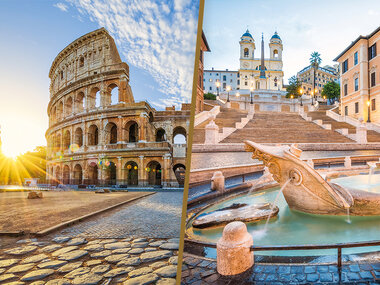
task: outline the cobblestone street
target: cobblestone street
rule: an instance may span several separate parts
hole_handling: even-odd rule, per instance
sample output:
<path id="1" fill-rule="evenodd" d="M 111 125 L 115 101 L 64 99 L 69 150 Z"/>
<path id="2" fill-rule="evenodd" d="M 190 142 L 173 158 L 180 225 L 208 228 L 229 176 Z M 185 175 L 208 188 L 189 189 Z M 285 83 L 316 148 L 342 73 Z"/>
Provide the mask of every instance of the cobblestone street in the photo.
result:
<path id="1" fill-rule="evenodd" d="M 364 264 L 353 263 L 348 265 L 343 265 L 340 275 L 336 265 L 297 265 L 275 264 L 255 264 L 253 268 L 242 274 L 236 276 L 228 277 L 219 275 L 216 270 L 217 265 L 215 260 L 190 256 L 185 254 L 183 262 L 182 278 L 182 284 L 190 284 L 194 285 L 207 284 L 216 284 L 220 285 L 227 284 L 255 284 L 259 285 L 264 284 L 276 285 L 297 284 L 380 284 L 380 263 Z"/>
<path id="2" fill-rule="evenodd" d="M 115 238 L 138 237 L 171 238 L 178 238 L 180 231 L 180 223 L 182 207 L 183 192 L 158 192 L 153 195 L 143 198 L 116 209 L 62 230 L 59 234 L 67 236 L 81 236 L 95 238 Z"/>

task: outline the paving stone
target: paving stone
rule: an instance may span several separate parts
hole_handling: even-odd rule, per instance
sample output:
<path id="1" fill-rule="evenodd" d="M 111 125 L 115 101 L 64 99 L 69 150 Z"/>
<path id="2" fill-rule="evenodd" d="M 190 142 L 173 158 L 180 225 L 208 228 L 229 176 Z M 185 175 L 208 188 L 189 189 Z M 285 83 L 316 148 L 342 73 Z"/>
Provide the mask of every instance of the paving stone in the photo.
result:
<path id="1" fill-rule="evenodd" d="M 136 266 L 142 263 L 141 262 L 141 261 L 139 257 L 132 257 L 121 261 L 118 263 L 117 264 L 118 267 L 125 266 Z"/>
<path id="2" fill-rule="evenodd" d="M 86 261 L 86 265 L 88 266 L 92 266 L 101 264 L 103 262 L 100 260 L 88 260 L 90 261 Z"/>
<path id="3" fill-rule="evenodd" d="M 25 264 L 13 266 L 12 268 L 8 269 L 7 273 L 19 273 L 23 272 L 28 271 L 34 267 L 36 265 L 33 263 L 29 263 L 31 264 Z"/>
<path id="4" fill-rule="evenodd" d="M 28 243 L 37 241 L 37 239 L 35 238 L 31 238 L 33 239 L 24 239 L 16 241 L 17 244 L 24 243 Z"/>
<path id="5" fill-rule="evenodd" d="M 26 283 L 19 281 L 15 281 L 11 282 L 5 283 L 2 285 L 23 285 Z"/>
<path id="6" fill-rule="evenodd" d="M 72 251 L 62 254 L 58 256 L 58 259 L 62 260 L 71 261 L 82 257 L 88 254 L 88 252 L 84 250 L 75 250 L 73 251 Z"/>
<path id="7" fill-rule="evenodd" d="M 156 262 L 149 265 L 153 270 L 155 270 L 162 267 L 167 265 L 167 262 L 159 261 Z"/>
<path id="8" fill-rule="evenodd" d="M 276 273 L 277 266 L 276 268 L 276 266 L 268 265 L 266 266 L 264 266 L 263 272 L 268 273 Z"/>
<path id="9" fill-rule="evenodd" d="M 362 279 L 373 279 L 373 276 L 370 271 L 361 271 L 359 274 Z"/>
<path id="10" fill-rule="evenodd" d="M 118 249 L 112 250 L 112 254 L 128 253 L 131 249 L 132 248 L 122 248 Z"/>
<path id="11" fill-rule="evenodd" d="M 112 254 L 111 250 L 105 250 L 103 251 L 97 252 L 90 254 L 91 257 L 96 258 L 101 258 L 110 256 Z"/>
<path id="12" fill-rule="evenodd" d="M 311 274 L 306 274 L 306 280 L 309 282 L 317 282 L 319 279 L 319 274 L 315 273 L 309 273 Z"/>
<path id="13" fill-rule="evenodd" d="M 45 282 L 41 280 L 40 281 L 36 281 L 29 284 L 31 285 L 45 285 Z"/>
<path id="14" fill-rule="evenodd" d="M 50 280 L 44 285 L 70 285 L 71 283 L 69 279 L 64 278 L 62 279 L 56 279 Z"/>
<path id="15" fill-rule="evenodd" d="M 87 245 L 87 246 L 82 249 L 84 250 L 94 252 L 98 252 L 104 250 L 104 248 L 102 244 L 90 244 L 92 245 Z"/>
<path id="16" fill-rule="evenodd" d="M 110 265 L 106 264 L 102 264 L 104 265 L 98 265 L 94 267 L 91 269 L 91 273 L 99 274 L 103 274 L 104 273 L 110 269 Z"/>
<path id="17" fill-rule="evenodd" d="M 38 269 L 40 270 L 35 270 L 30 272 L 23 276 L 20 280 L 23 281 L 31 281 L 43 279 L 48 276 L 54 273 L 54 270 L 50 269 Z"/>
<path id="18" fill-rule="evenodd" d="M 122 242 L 126 241 L 128 242 L 132 240 L 132 238 L 130 237 L 127 238 L 125 238 L 120 241 L 124 241 Z"/>
<path id="19" fill-rule="evenodd" d="M 177 265 L 178 263 L 178 256 L 174 256 L 170 257 L 168 261 L 170 263 L 168 264 Z M 209 261 L 207 265 L 209 265 L 210 262 Z"/>
<path id="20" fill-rule="evenodd" d="M 135 243 L 145 242 L 149 241 L 145 238 L 137 238 L 133 240 L 132 243 Z"/>
<path id="21" fill-rule="evenodd" d="M 113 243 L 109 243 L 104 245 L 105 248 L 108 249 L 114 250 L 115 249 L 130 248 L 131 246 L 129 242 L 117 242 Z"/>
<path id="22" fill-rule="evenodd" d="M 117 263 L 129 257 L 129 254 L 116 254 L 108 256 L 104 259 L 108 262 L 113 263 Z"/>
<path id="23" fill-rule="evenodd" d="M 34 251 L 39 247 L 35 246 L 23 246 L 21 247 L 14 248 L 7 250 L 5 250 L 4 253 L 12 255 L 22 255 L 30 253 Z"/>
<path id="24" fill-rule="evenodd" d="M 166 241 L 160 240 L 158 241 L 157 241 L 149 243 L 149 246 L 154 247 L 158 247 L 163 244 L 167 242 Z"/>
<path id="25" fill-rule="evenodd" d="M 331 273 L 327 273 L 323 272 L 325 273 L 320 273 L 320 277 L 319 278 L 320 282 L 332 282 L 333 280 L 333 275 Z"/>
<path id="26" fill-rule="evenodd" d="M 45 254 L 39 254 L 37 255 L 33 255 L 29 257 L 28 257 L 21 261 L 21 263 L 34 263 L 39 262 L 48 258 L 49 257 Z"/>
<path id="27" fill-rule="evenodd" d="M 3 268 L 11 266 L 19 262 L 21 260 L 19 259 L 7 259 L 3 260 L 0 260 L 0 268 Z"/>
<path id="28" fill-rule="evenodd" d="M 53 261 L 49 261 L 41 263 L 38 266 L 39 268 L 44 269 L 46 268 L 51 269 L 63 266 L 63 265 L 67 264 L 67 261 L 59 260 L 51 260 Z"/>
<path id="29" fill-rule="evenodd" d="M 285 282 L 289 283 L 290 282 L 292 278 L 290 277 L 293 277 L 289 274 L 280 274 L 278 275 L 279 277 L 277 281 Z"/>
<path id="30" fill-rule="evenodd" d="M 57 244 L 51 244 L 53 245 L 49 245 L 44 247 L 40 249 L 40 251 L 45 252 L 52 252 L 57 250 L 63 247 L 61 246 L 63 245 Z"/>
<path id="31" fill-rule="evenodd" d="M 132 249 L 127 253 L 132 254 L 139 254 L 145 251 L 144 250 L 143 248 L 134 248 Z"/>
<path id="32" fill-rule="evenodd" d="M 143 263 L 148 262 L 150 262 L 162 259 L 171 257 L 172 256 L 172 252 L 167 250 L 160 250 L 158 251 L 150 252 L 146 252 L 141 254 L 140 258 Z"/>
<path id="33" fill-rule="evenodd" d="M 0 276 L 0 282 L 9 281 L 14 280 L 19 278 L 14 274 L 10 274 L 12 273 L 8 274 L 4 274 Z"/>
<path id="34" fill-rule="evenodd" d="M 158 285 L 175 285 L 176 283 L 176 279 L 174 278 L 163 278 L 159 280 L 155 283 Z"/>
<path id="35" fill-rule="evenodd" d="M 143 267 L 132 271 L 128 273 L 128 276 L 131 278 L 137 277 L 139 276 L 148 274 L 153 272 L 153 270 L 149 267 Z"/>
<path id="36" fill-rule="evenodd" d="M 122 284 L 126 285 L 144 285 L 151 284 L 159 279 L 159 278 L 156 274 L 152 273 L 149 274 L 129 279 Z"/>
<path id="37" fill-rule="evenodd" d="M 102 244 L 113 243 L 119 241 L 116 239 L 102 239 L 98 241 L 100 242 L 98 243 Z"/>
<path id="38" fill-rule="evenodd" d="M 76 262 L 69 263 L 63 266 L 58 269 L 58 272 L 65 273 L 70 272 L 80 267 L 80 265 L 81 267 L 83 262 L 80 261 Z"/>
<path id="39" fill-rule="evenodd" d="M 296 274 L 300 274 L 304 273 L 304 267 L 302 266 L 292 266 L 290 267 L 291 273 Z"/>
<path id="40" fill-rule="evenodd" d="M 124 267 L 120 268 L 116 268 L 111 270 L 104 275 L 105 278 L 112 278 L 116 276 L 128 273 L 134 270 L 134 267 Z"/>
<path id="41" fill-rule="evenodd" d="M 281 274 L 290 274 L 290 267 L 288 266 L 279 266 L 277 270 L 278 273 Z"/>
<path id="42" fill-rule="evenodd" d="M 53 252 L 52 255 L 52 256 L 56 257 L 54 256 L 58 256 L 60 255 L 71 251 L 76 250 L 80 247 L 76 246 L 67 246 L 69 247 L 64 247 Z"/>
<path id="43" fill-rule="evenodd" d="M 305 266 L 304 271 L 306 273 L 315 273 L 316 271 L 316 266 Z M 283 268 L 284 267 L 280 266 L 279 269 Z"/>
<path id="44" fill-rule="evenodd" d="M 355 264 L 356 265 L 350 265 L 348 266 L 350 271 L 353 272 L 360 272 L 360 270 L 359 266 Z"/>
<path id="45" fill-rule="evenodd" d="M 170 238 L 172 239 L 168 239 L 167 242 L 171 243 L 175 243 L 179 244 L 180 243 L 180 239 L 178 238 Z"/>
<path id="46" fill-rule="evenodd" d="M 174 250 L 178 250 L 179 248 L 179 244 L 177 243 L 165 243 L 159 246 L 160 249 Z"/>
<path id="47" fill-rule="evenodd" d="M 54 242 L 59 243 L 63 243 L 68 241 L 72 238 L 71 237 L 63 236 L 58 236 L 60 237 L 56 237 L 51 240 Z"/>
<path id="48" fill-rule="evenodd" d="M 146 249 L 145 247 L 145 252 L 147 252 L 156 251 L 157 249 L 158 248 L 151 247 L 147 247 Z"/>
<path id="49" fill-rule="evenodd" d="M 354 272 L 347 272 L 346 274 L 350 282 L 351 281 L 355 281 L 360 279 L 360 277 L 358 273 Z"/>
<path id="50" fill-rule="evenodd" d="M 63 277 L 70 279 L 73 279 L 78 276 L 80 276 L 84 274 L 86 274 L 90 272 L 90 268 L 86 267 L 80 267 L 70 272 Z"/>
<path id="51" fill-rule="evenodd" d="M 81 237 L 76 237 L 78 238 L 74 238 L 67 242 L 66 244 L 67 246 L 80 245 L 87 243 L 87 240 L 85 238 Z"/>
<path id="52" fill-rule="evenodd" d="M 0 274 L 4 273 L 6 269 L 4 268 L 0 268 Z"/>
<path id="53" fill-rule="evenodd" d="M 148 246 L 148 242 L 137 242 L 139 243 L 134 243 L 130 246 L 133 248 L 144 248 Z"/>
<path id="54" fill-rule="evenodd" d="M 31 242 L 29 245 L 39 246 L 38 247 L 44 246 L 48 244 L 48 242 L 42 241 L 34 241 L 36 242 Z"/>
<path id="55" fill-rule="evenodd" d="M 329 272 L 338 272 L 338 267 L 335 265 L 330 265 L 329 268 Z"/>
<path id="56" fill-rule="evenodd" d="M 103 278 L 102 276 L 96 274 L 90 273 L 76 277 L 72 282 L 72 284 L 77 285 L 95 285 L 99 283 Z"/>
<path id="57" fill-rule="evenodd" d="M 177 272 L 177 266 L 173 265 L 170 265 L 163 267 L 156 270 L 153 272 L 163 277 L 170 278 L 172 278 L 176 276 Z"/>

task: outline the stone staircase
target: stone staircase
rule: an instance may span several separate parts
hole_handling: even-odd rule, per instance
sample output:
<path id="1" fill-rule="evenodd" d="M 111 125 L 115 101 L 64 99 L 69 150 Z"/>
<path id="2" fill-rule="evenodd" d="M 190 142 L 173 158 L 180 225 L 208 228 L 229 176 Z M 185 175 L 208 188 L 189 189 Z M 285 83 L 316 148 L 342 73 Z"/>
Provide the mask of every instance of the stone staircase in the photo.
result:
<path id="1" fill-rule="evenodd" d="M 341 133 L 343 132 L 347 132 L 349 136 L 351 134 L 356 134 L 356 127 L 344 122 L 338 122 L 326 115 L 326 111 L 332 108 L 332 106 L 320 105 L 318 110 L 316 111 L 309 112 L 308 111 L 307 116 L 312 118 L 312 121 L 320 120 L 325 124 L 330 124 L 331 126 L 331 130 Z M 367 130 L 367 138 L 368 142 L 380 142 L 380 133 L 378 133 L 374 131 L 369 130 L 368 132 Z M 347 129 L 347 131 L 343 130 L 341 129 Z"/>
<path id="2" fill-rule="evenodd" d="M 237 130 L 220 142 L 223 143 L 241 143 L 245 140 L 249 140 L 260 143 L 349 143 L 354 141 L 338 133 L 331 130 L 325 129 L 311 122 L 306 121 L 297 114 L 291 113 L 263 112 L 255 113 L 255 114 L 252 120 L 247 123 L 244 128 Z"/>
<path id="3" fill-rule="evenodd" d="M 219 132 L 228 132 L 232 130 L 231 128 L 235 128 L 237 123 L 240 124 L 243 118 L 247 117 L 248 112 L 229 108 L 225 108 L 221 107 L 220 112 L 215 118 L 215 122 L 219 127 Z M 200 124 L 194 128 L 193 139 L 193 144 L 203 144 L 205 141 L 205 128 L 207 124 L 212 120 L 208 119 Z"/>

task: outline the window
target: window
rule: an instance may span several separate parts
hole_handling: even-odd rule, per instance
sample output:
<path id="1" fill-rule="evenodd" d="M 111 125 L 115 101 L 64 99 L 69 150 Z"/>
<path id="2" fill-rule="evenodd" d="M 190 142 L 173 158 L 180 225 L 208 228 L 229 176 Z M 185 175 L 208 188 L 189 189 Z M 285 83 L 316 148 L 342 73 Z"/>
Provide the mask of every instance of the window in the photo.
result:
<path id="1" fill-rule="evenodd" d="M 212 89 L 211 85 L 209 88 L 210 92 Z"/>
<path id="2" fill-rule="evenodd" d="M 245 86 L 249 85 L 248 84 L 247 80 L 246 82 L 245 80 Z"/>
<path id="3" fill-rule="evenodd" d="M 372 111 L 375 111 L 376 109 L 376 103 L 375 99 L 372 99 L 371 101 L 371 105 Z"/>
<path id="4" fill-rule="evenodd" d="M 223 88 L 226 89 L 226 83 L 223 83 Z"/>
<path id="5" fill-rule="evenodd" d="M 79 67 L 83 67 L 84 65 L 84 57 L 81 57 L 79 63 Z"/>
<path id="6" fill-rule="evenodd" d="M 359 113 L 359 104 L 357 101 L 355 104 L 355 113 Z"/>
<path id="7" fill-rule="evenodd" d="M 212 79 L 210 77 L 209 82 L 212 82 Z"/>
<path id="8" fill-rule="evenodd" d="M 346 84 L 344 84 L 344 96 L 347 96 L 348 94 L 348 85 Z"/>
<path id="9" fill-rule="evenodd" d="M 342 69 L 343 73 L 344 73 L 348 71 L 348 59 L 346 59 L 342 64 Z"/>
<path id="10" fill-rule="evenodd" d="M 226 81 L 226 75 L 223 75 L 223 81 Z"/>
<path id="11" fill-rule="evenodd" d="M 240 80 L 237 80 L 237 84 L 240 85 Z"/>
<path id="12" fill-rule="evenodd" d="M 354 65 L 357 65 L 358 63 L 358 52 L 355 52 L 354 55 Z"/>
<path id="13" fill-rule="evenodd" d="M 374 87 L 376 84 L 376 74 L 377 73 L 373 72 L 371 74 L 371 87 Z"/>
<path id="14" fill-rule="evenodd" d="M 248 48 L 245 48 L 244 51 L 244 57 L 248 57 L 249 56 L 249 52 Z"/>
<path id="15" fill-rule="evenodd" d="M 64 76 L 64 75 L 63 71 L 60 71 L 60 79 L 62 80 Z"/>
<path id="16" fill-rule="evenodd" d="M 348 113 L 348 106 L 345 106 L 345 114 L 347 117 Z"/>
<path id="17" fill-rule="evenodd" d="M 358 91 L 359 87 L 359 78 L 355 78 L 354 83 L 354 90 L 357 91 Z"/>
<path id="18" fill-rule="evenodd" d="M 376 42 L 375 44 L 370 47 L 369 46 L 368 54 L 369 60 L 374 59 L 372 58 L 376 57 L 377 54 L 376 49 Z"/>

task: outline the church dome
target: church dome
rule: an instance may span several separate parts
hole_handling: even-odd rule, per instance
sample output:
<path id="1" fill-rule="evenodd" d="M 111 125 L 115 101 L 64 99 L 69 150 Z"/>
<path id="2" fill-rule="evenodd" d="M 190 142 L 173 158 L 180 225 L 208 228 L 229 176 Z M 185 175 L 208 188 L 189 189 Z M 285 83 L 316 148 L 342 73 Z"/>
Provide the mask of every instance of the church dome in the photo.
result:
<path id="1" fill-rule="evenodd" d="M 281 39 L 277 32 L 277 30 L 272 37 L 271 40 L 276 39 L 280 40 L 281 42 Z"/>
<path id="2" fill-rule="evenodd" d="M 243 37 L 248 37 L 253 38 L 248 29 L 246 31 L 242 36 Z"/>

